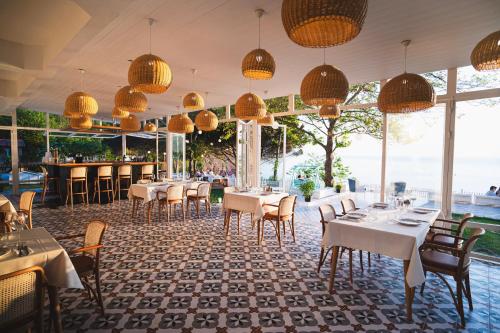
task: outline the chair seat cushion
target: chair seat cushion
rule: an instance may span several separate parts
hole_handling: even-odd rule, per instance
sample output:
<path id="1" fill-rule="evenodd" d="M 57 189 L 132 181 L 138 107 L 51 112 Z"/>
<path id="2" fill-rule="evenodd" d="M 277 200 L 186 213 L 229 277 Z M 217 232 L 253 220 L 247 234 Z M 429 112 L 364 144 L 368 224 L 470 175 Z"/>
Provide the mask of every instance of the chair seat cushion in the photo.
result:
<path id="1" fill-rule="evenodd" d="M 277 220 L 278 218 L 278 211 L 277 209 L 275 210 L 269 211 L 265 213 L 264 218 L 264 219 L 268 219 Z M 289 215 L 282 215 L 280 218 L 281 221 L 286 221 L 290 219 L 292 217 Z"/>
<path id="2" fill-rule="evenodd" d="M 437 251 L 433 250 L 426 250 L 421 253 L 421 257 L 423 265 L 428 266 L 440 268 L 442 269 L 456 271 L 458 268 L 459 258 L 450 254 Z"/>
<path id="3" fill-rule="evenodd" d="M 199 199 L 199 200 L 207 198 L 206 196 L 200 196 L 193 194 L 192 195 L 188 195 L 187 198 L 190 199 Z"/>
<path id="4" fill-rule="evenodd" d="M 85 276 L 91 275 L 93 274 L 94 264 L 94 258 L 84 255 L 76 255 L 78 256 L 73 256 L 72 255 L 71 260 L 75 269 L 80 277 Z"/>

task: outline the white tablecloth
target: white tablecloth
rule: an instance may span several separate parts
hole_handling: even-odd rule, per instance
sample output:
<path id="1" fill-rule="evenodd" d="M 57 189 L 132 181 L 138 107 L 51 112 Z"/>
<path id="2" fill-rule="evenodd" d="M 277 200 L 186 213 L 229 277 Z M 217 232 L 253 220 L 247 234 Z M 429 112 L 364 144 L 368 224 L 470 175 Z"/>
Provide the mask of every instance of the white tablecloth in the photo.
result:
<path id="1" fill-rule="evenodd" d="M 157 182 L 154 182 L 146 184 L 132 184 L 129 189 L 128 193 L 128 197 L 130 200 L 134 197 L 138 197 L 143 199 L 145 203 L 156 199 L 156 195 L 158 191 L 166 192 L 168 187 L 174 185 L 183 185 L 185 189 L 196 189 L 200 184 L 205 182 L 195 182 L 187 180 L 185 181 Z"/>
<path id="2" fill-rule="evenodd" d="M 288 193 L 271 193 L 267 194 L 248 192 L 236 192 L 232 193 L 224 193 L 223 208 L 226 209 L 232 209 L 237 210 L 243 212 L 252 213 L 255 221 L 263 217 L 266 211 L 263 205 L 273 203 L 278 204 L 281 198 L 288 196 Z M 275 206 L 271 209 L 277 209 Z"/>
<path id="3" fill-rule="evenodd" d="M 425 279 L 418 251 L 418 247 L 423 243 L 430 226 L 434 223 L 440 213 L 438 210 L 429 212 L 428 214 L 419 214 L 415 213 L 410 210 L 405 211 L 399 210 L 382 210 L 370 208 L 356 212 L 366 213 L 368 217 L 358 222 L 340 219 L 337 219 L 329 222 L 324 234 L 322 244 L 323 248 L 329 248 L 333 246 L 342 246 L 381 254 L 396 258 L 410 261 L 407 276 L 407 282 L 410 287 L 414 287 L 423 283 Z M 410 218 L 428 221 L 417 226 L 407 226 L 399 224 L 393 220 L 399 218 Z"/>
<path id="4" fill-rule="evenodd" d="M 84 289 L 76 271 L 67 253 L 53 237 L 43 228 L 35 228 L 30 230 L 23 230 L 19 233 L 20 237 L 20 241 L 33 250 L 33 253 L 27 256 L 19 257 L 12 251 L 4 256 L 0 257 L 0 275 L 6 274 L 36 265 L 43 267 L 49 285 L 57 287 Z M 7 239 L 3 238 L 0 244 L 15 248 L 18 238 L 18 234 L 14 232 L 6 235 Z"/>
<path id="5" fill-rule="evenodd" d="M 5 220 L 9 222 L 14 215 L 15 217 L 17 213 L 15 208 L 9 199 L 4 196 L 5 195 L 0 194 L 0 212 L 5 213 Z"/>

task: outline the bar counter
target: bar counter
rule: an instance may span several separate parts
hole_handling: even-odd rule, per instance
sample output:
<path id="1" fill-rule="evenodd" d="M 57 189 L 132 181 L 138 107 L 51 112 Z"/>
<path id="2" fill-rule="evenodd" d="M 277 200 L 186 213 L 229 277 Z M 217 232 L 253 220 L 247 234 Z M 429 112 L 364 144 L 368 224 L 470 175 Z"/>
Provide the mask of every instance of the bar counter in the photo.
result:
<path id="1" fill-rule="evenodd" d="M 113 168 L 113 187 L 115 183 L 119 166 L 124 165 L 132 165 L 132 183 L 135 183 L 140 178 L 142 165 L 156 165 L 156 162 L 136 162 L 106 161 L 99 161 L 97 162 L 86 162 L 78 163 L 74 162 L 66 163 L 48 163 L 46 164 L 48 172 L 51 177 L 58 177 L 61 194 L 61 204 L 64 204 L 66 199 L 66 183 L 69 178 L 71 168 L 76 167 L 87 167 L 87 179 L 89 203 L 92 203 L 92 201 L 94 190 L 94 180 L 97 176 L 97 171 L 98 167 L 111 165 Z M 107 203 L 107 197 L 106 193 L 101 193 L 101 203 Z M 81 202 L 81 195 L 75 195 L 73 199 L 75 203 Z M 126 192 L 122 192 L 121 198 L 126 198 Z M 79 189 L 75 192 L 80 192 L 80 187 Z M 100 184 L 103 186 L 104 182 Z M 96 203 L 97 201 L 97 195 L 96 197 Z"/>

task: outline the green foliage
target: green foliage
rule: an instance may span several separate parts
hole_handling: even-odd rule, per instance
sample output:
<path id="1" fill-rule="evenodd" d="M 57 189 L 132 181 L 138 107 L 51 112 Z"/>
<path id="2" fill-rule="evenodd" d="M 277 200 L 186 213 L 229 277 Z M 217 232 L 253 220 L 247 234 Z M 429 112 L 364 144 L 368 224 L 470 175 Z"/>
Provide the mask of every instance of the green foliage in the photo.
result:
<path id="1" fill-rule="evenodd" d="M 342 188 L 342 184 L 338 184 L 334 186 L 336 187 L 335 188 L 337 192 L 340 192 Z"/>
<path id="2" fill-rule="evenodd" d="M 315 189 L 315 183 L 311 180 L 304 180 L 306 181 L 302 182 L 299 186 L 300 191 L 302 192 L 303 196 L 307 198 L 310 197 L 313 193 Z"/>

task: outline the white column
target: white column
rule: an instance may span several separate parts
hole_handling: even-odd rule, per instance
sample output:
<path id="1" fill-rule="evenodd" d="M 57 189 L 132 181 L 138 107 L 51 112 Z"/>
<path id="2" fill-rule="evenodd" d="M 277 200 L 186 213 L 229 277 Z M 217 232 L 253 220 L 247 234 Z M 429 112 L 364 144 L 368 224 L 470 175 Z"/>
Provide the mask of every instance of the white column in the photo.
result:
<path id="1" fill-rule="evenodd" d="M 455 101 L 457 82 L 457 68 L 448 69 L 447 88 L 447 95 L 449 99 L 446 103 L 445 125 L 444 136 L 443 166 L 442 173 L 442 184 L 441 203 L 442 215 L 447 218 L 451 217 L 452 210 L 453 174 L 454 152 L 455 125 L 456 113 L 456 101 Z"/>
<path id="2" fill-rule="evenodd" d="M 166 143 L 166 152 L 165 150 L 166 155 L 167 173 L 167 178 L 172 178 L 173 176 L 173 134 L 169 132 L 166 132 L 166 139 L 165 137 Z M 170 120 L 171 116 L 166 116 L 166 126 L 168 129 L 168 124 Z"/>
<path id="3" fill-rule="evenodd" d="M 46 151 L 49 152 L 50 152 L 50 120 L 49 113 L 45 113 L 46 123 L 46 127 L 45 131 L 46 137 Z"/>
<path id="4" fill-rule="evenodd" d="M 123 156 L 123 155 L 127 155 L 126 146 L 126 134 L 122 134 L 122 158 Z"/>
<path id="5" fill-rule="evenodd" d="M 186 169 L 185 171 L 186 163 L 186 136 L 184 133 L 182 136 L 182 179 L 185 180 L 186 178 Z"/>
<path id="6" fill-rule="evenodd" d="M 382 144 L 381 167 L 381 171 L 380 194 L 380 201 L 383 202 L 385 201 L 386 175 L 386 170 L 387 148 L 387 137 L 388 129 L 387 114 L 383 112 L 382 127 Z M 380 83 L 380 87 L 381 89 L 386 82 L 386 80 L 382 80 Z"/>
<path id="7" fill-rule="evenodd" d="M 236 171 L 235 178 L 235 187 L 239 187 L 243 186 L 240 173 L 242 172 L 240 165 L 241 151 L 240 135 L 241 127 L 242 126 L 239 120 L 237 120 L 236 123 L 236 143 L 235 141 L 236 147 L 236 154 L 235 167 Z"/>
<path id="8" fill-rule="evenodd" d="M 159 151 L 159 138 L 158 125 L 159 127 L 158 119 L 155 119 L 156 133 L 156 137 L 155 141 L 156 145 L 156 179 L 160 178 L 159 177 L 159 168 L 160 170 L 159 163 L 159 155 L 158 157 Z"/>
<path id="9" fill-rule="evenodd" d="M 283 125 L 283 149 L 282 147 L 283 155 L 283 161 L 282 178 L 283 186 L 283 190 L 285 193 L 287 189 L 286 186 L 286 181 L 285 183 L 286 177 L 286 159 L 287 149 L 286 151 L 287 143 L 287 126 L 285 125 Z"/>
<path id="10" fill-rule="evenodd" d="M 19 194 L 19 160 L 18 149 L 17 126 L 17 116 L 16 109 L 13 109 L 11 119 L 12 119 L 11 140 L 11 144 L 12 178 L 12 191 L 14 195 Z"/>
<path id="11" fill-rule="evenodd" d="M 231 105 L 226 105 L 225 110 L 225 119 L 230 119 L 231 117 Z"/>
<path id="12" fill-rule="evenodd" d="M 250 163 L 250 182 L 252 186 L 260 187 L 260 172 L 261 150 L 261 127 L 258 125 L 256 120 L 253 120 L 251 126 L 250 149 L 249 153 Z"/>
<path id="13" fill-rule="evenodd" d="M 294 112 L 295 110 L 295 105 L 294 94 L 289 94 L 288 97 L 288 112 Z"/>

